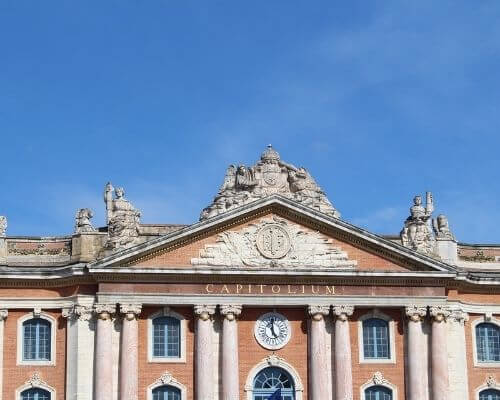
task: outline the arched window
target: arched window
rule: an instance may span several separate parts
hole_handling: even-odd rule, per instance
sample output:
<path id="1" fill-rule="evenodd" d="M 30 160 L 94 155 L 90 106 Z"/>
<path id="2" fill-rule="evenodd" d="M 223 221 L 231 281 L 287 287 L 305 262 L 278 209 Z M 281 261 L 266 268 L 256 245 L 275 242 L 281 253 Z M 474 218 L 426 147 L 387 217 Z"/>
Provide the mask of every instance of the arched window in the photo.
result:
<path id="1" fill-rule="evenodd" d="M 51 400 L 51 396 L 49 392 L 43 389 L 37 388 L 33 388 L 25 390 L 21 394 L 21 400 Z"/>
<path id="2" fill-rule="evenodd" d="M 499 390 L 491 389 L 486 389 L 488 390 L 481 391 L 479 395 L 479 400 L 500 400 L 500 392 Z"/>
<path id="3" fill-rule="evenodd" d="M 40 361 L 47 361 L 51 360 L 51 324 L 48 320 L 40 318 L 33 318 L 23 322 L 22 326 L 23 338 L 23 360 L 27 360 L 31 361 L 35 360 Z"/>
<path id="4" fill-rule="evenodd" d="M 366 389 L 365 390 L 365 396 L 364 400 L 392 400 L 392 393 L 391 389 L 388 388 L 383 386 L 373 386 Z"/>
<path id="5" fill-rule="evenodd" d="M 177 388 L 171 386 L 165 385 L 167 386 L 162 386 L 155 388 L 152 392 L 153 396 L 153 400 L 181 400 L 181 391 Z"/>
<path id="6" fill-rule="evenodd" d="M 500 327 L 491 323 L 481 323 L 476 326 L 476 342 L 477 358 L 479 362 L 500 362 Z"/>
<path id="7" fill-rule="evenodd" d="M 162 316 L 164 317 L 158 317 L 153 320 L 153 357 L 164 358 L 177 358 L 181 357 L 181 345 L 180 324 L 180 320 L 173 317 Z"/>
<path id="8" fill-rule="evenodd" d="M 379 318 L 371 318 L 363 321 L 363 343 L 364 359 L 390 359 L 389 329 L 388 322 Z"/>
<path id="9" fill-rule="evenodd" d="M 253 400 L 267 400 L 277 389 L 281 389 L 281 400 L 295 400 L 295 392 L 293 379 L 284 369 L 275 367 L 268 367 L 259 372 L 254 379 Z"/>

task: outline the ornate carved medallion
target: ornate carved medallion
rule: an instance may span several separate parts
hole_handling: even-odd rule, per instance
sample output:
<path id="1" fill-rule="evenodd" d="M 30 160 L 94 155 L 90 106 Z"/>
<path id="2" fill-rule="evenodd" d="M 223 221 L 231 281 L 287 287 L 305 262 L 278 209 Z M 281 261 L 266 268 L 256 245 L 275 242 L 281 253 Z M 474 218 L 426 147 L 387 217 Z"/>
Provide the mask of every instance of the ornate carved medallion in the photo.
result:
<path id="1" fill-rule="evenodd" d="M 256 244 L 259 251 L 266 258 L 276 259 L 284 257 L 289 251 L 291 247 L 291 239 L 286 229 L 282 226 L 278 224 L 268 224 L 263 227 L 257 232 L 256 239 Z"/>
<path id="2" fill-rule="evenodd" d="M 291 338 L 291 331 L 290 324 L 284 315 L 276 312 L 270 312 L 260 316 L 256 322 L 254 332 L 255 337 L 259 344 L 266 349 L 273 350 L 279 349 L 285 346 Z"/>

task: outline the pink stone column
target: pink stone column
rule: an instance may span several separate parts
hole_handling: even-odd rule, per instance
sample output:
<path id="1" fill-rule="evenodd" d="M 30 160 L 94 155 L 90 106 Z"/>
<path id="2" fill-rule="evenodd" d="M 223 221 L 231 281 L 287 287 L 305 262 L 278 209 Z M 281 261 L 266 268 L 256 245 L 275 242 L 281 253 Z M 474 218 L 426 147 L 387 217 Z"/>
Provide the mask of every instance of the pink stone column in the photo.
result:
<path id="1" fill-rule="evenodd" d="M 220 305 L 220 313 L 224 316 L 222 336 L 222 400 L 239 400 L 239 371 L 238 348 L 238 335 L 237 316 L 240 315 L 242 307 L 239 305 Z"/>
<path id="2" fill-rule="evenodd" d="M 332 307 L 336 317 L 335 324 L 335 347 L 334 351 L 335 369 L 335 391 L 337 400 L 353 400 L 352 368 L 351 355 L 351 348 L 348 317 L 352 315 L 354 310 L 354 306 L 342 305 Z"/>
<path id="3" fill-rule="evenodd" d="M 449 385 L 448 366 L 447 337 L 447 319 L 451 313 L 446 307 L 430 307 L 430 314 L 432 318 L 431 349 L 432 386 L 432 400 L 448 400 Z"/>
<path id="4" fill-rule="evenodd" d="M 424 379 L 424 372 L 423 354 L 424 336 L 422 326 L 422 321 L 427 312 L 426 307 L 414 306 L 408 306 L 406 309 L 406 314 L 409 318 L 408 325 L 408 353 L 407 357 L 408 363 L 408 400 L 421 400 L 427 398 L 425 393 L 427 388 Z"/>
<path id="5" fill-rule="evenodd" d="M 328 381 L 328 364 L 327 359 L 328 355 L 326 349 L 326 330 L 324 317 L 329 314 L 330 306 L 308 306 L 308 312 L 311 317 L 309 338 L 310 340 L 310 351 L 308 357 L 310 373 L 309 384 L 309 395 L 311 400 L 324 400 L 329 398 Z"/>
<path id="6" fill-rule="evenodd" d="M 95 385 L 94 389 L 95 393 L 95 400 L 112 400 L 112 315 L 116 309 L 115 305 L 107 304 L 95 304 L 95 310 L 98 315 L 97 323 L 95 355 Z"/>
<path id="7" fill-rule="evenodd" d="M 212 344 L 213 338 L 213 323 L 211 319 L 215 312 L 215 306 L 207 305 L 195 305 L 194 312 L 197 317 L 195 331 L 195 395 L 196 400 L 214 400 L 214 389 L 217 385 L 214 381 L 214 367 L 213 348 Z"/>
<path id="8" fill-rule="evenodd" d="M 120 372 L 119 376 L 120 382 L 120 398 L 123 400 L 138 400 L 138 324 L 137 317 L 141 311 L 141 304 L 120 304 L 120 312 L 124 314 L 122 331 L 120 355 Z"/>

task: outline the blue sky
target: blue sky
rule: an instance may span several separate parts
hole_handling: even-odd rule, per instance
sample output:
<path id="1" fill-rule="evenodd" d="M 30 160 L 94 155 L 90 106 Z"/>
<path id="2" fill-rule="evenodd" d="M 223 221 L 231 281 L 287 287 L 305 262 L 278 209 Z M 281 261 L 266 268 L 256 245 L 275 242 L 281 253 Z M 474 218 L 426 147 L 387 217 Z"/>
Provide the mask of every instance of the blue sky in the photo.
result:
<path id="1" fill-rule="evenodd" d="M 104 225 L 103 187 L 108 180 L 126 189 L 126 197 L 142 211 L 144 223 L 190 223 L 197 220 L 200 210 L 213 199 L 229 163 L 254 163 L 267 144 L 271 142 L 285 160 L 308 169 L 346 220 L 379 233 L 399 233 L 414 194 L 433 191 L 437 212 L 447 214 L 458 239 L 465 242 L 500 242 L 500 134 L 499 130 L 500 80 L 500 1 L 277 1 L 126 1 L 5 1 L 0 2 L 0 138 L 3 169 L 0 175 L 0 214 L 9 217 L 9 235 L 51 235 L 72 233 L 75 209 L 86 206 L 95 210 L 94 224 Z"/>

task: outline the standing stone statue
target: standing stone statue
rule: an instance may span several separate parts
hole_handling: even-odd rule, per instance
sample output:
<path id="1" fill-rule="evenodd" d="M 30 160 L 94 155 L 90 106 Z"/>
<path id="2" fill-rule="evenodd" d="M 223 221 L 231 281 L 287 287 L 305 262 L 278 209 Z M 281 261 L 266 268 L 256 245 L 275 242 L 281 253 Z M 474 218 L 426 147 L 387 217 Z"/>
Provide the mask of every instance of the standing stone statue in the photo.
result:
<path id="1" fill-rule="evenodd" d="M 4 216 L 0 216 L 0 236 L 4 236 L 6 235 L 7 225 L 7 218 Z"/>
<path id="2" fill-rule="evenodd" d="M 213 203 L 204 209 L 199 219 L 204 220 L 264 197 L 274 194 L 279 194 L 309 207 L 336 218 L 340 217 L 339 213 L 332 205 L 324 193 L 311 176 L 304 168 L 298 168 L 281 160 L 279 155 L 270 145 L 262 154 L 260 160 L 253 166 L 249 167 L 242 165 L 237 166 L 229 165 L 223 183 L 214 199 Z"/>
<path id="3" fill-rule="evenodd" d="M 82 208 L 77 211 L 75 219 L 75 233 L 93 232 L 96 229 L 92 225 L 90 221 L 93 217 L 93 213 L 90 209 L 86 208 Z"/>
<path id="4" fill-rule="evenodd" d="M 110 182 L 105 187 L 104 197 L 107 213 L 108 235 L 108 240 L 106 247 L 113 250 L 132 246 L 137 244 L 139 236 L 139 227 L 141 214 L 124 196 L 124 192 L 123 188 L 117 187 L 115 190 Z M 113 190 L 115 195 L 113 199 Z"/>
<path id="5" fill-rule="evenodd" d="M 418 195 L 414 197 L 414 203 L 410 210 L 410 215 L 405 221 L 403 229 L 400 234 L 403 245 L 416 251 L 430 255 L 435 253 L 435 240 L 430 225 L 430 221 L 434 208 L 432 194 L 429 192 L 426 193 L 426 204 L 425 209 L 422 204 L 422 197 Z"/>

